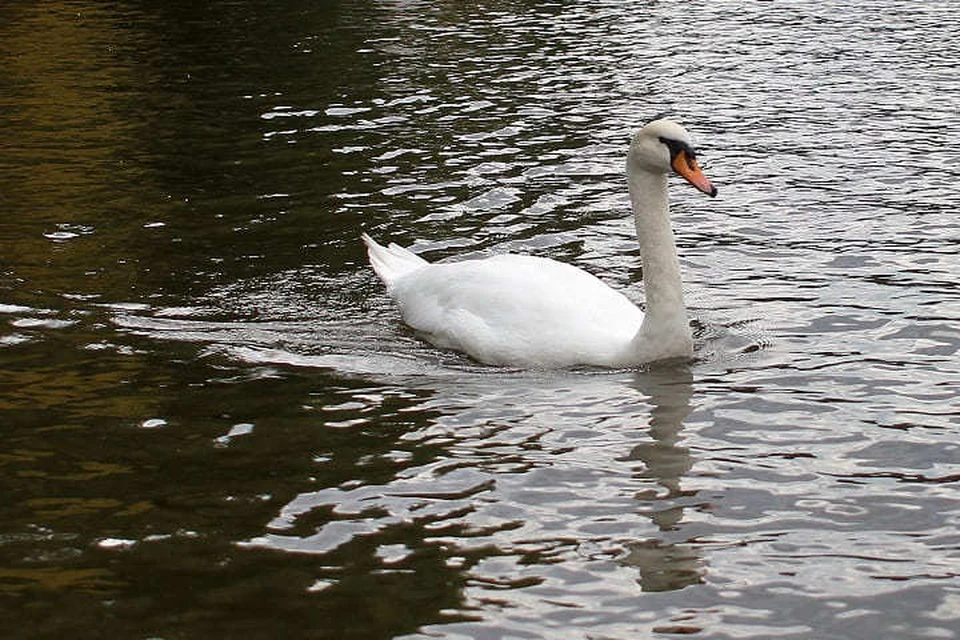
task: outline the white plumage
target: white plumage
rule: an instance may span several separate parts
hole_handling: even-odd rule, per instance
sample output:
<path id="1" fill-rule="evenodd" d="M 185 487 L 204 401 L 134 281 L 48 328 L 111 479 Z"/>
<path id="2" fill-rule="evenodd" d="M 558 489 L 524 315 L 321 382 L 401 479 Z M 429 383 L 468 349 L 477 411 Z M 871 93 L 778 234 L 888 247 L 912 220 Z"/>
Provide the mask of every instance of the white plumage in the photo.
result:
<path id="1" fill-rule="evenodd" d="M 666 358 L 692 356 L 692 338 L 684 306 L 675 244 L 669 221 L 666 191 L 666 174 L 673 170 L 710 196 L 717 193 L 697 165 L 687 132 L 676 123 L 662 119 L 649 124 L 634 136 L 628 155 L 627 169 L 643 264 L 647 311 L 646 315 L 627 298 L 592 275 L 576 267 L 545 258 L 508 254 L 482 259 L 432 264 L 395 243 L 385 247 L 363 234 L 372 267 L 386 285 L 405 322 L 424 338 L 439 347 L 459 350 L 484 363 L 534 368 L 555 368 L 582 365 L 625 367 Z"/>

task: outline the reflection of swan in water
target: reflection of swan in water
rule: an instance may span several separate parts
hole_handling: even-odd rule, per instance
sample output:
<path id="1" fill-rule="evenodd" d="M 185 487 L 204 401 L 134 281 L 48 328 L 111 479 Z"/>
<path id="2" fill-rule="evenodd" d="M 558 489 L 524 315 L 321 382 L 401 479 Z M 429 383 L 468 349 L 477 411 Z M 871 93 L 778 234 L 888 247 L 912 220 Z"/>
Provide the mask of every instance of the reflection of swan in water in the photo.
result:
<path id="1" fill-rule="evenodd" d="M 666 490 L 665 496 L 653 491 L 641 493 L 636 496 L 658 508 L 650 512 L 650 519 L 665 533 L 676 530 L 683 516 L 683 505 L 668 503 L 664 509 L 658 502 L 694 494 L 680 488 L 681 477 L 693 466 L 688 448 L 678 445 L 683 421 L 692 409 L 690 402 L 693 390 L 691 370 L 685 366 L 654 366 L 648 371 L 637 375 L 633 386 L 648 395 L 653 406 L 649 430 L 654 442 L 643 443 L 634 447 L 625 459 L 642 461 L 645 467 L 640 476 L 653 479 Z M 663 591 L 679 589 L 701 581 L 702 561 L 696 549 L 690 545 L 670 543 L 659 540 L 647 540 L 629 544 L 629 551 L 619 560 L 625 564 L 638 567 L 640 571 L 640 584 L 644 591 Z"/>
<path id="2" fill-rule="evenodd" d="M 397 303 L 405 322 L 433 344 L 462 351 L 484 363 L 536 368 L 556 368 L 583 365 L 625 367 L 670 358 L 689 358 L 693 355 L 691 333 L 683 300 L 681 279 L 674 237 L 669 218 L 667 175 L 675 171 L 702 192 L 715 196 L 716 191 L 697 164 L 689 135 L 681 126 L 668 120 L 655 120 L 635 134 L 627 155 L 628 182 L 641 254 L 647 313 L 641 312 L 629 299 L 583 270 L 550 259 L 517 255 L 500 255 L 485 259 L 432 264 L 398 245 L 382 246 L 364 234 L 371 264 Z"/>
<path id="3" fill-rule="evenodd" d="M 690 400 L 692 393 L 692 374 L 687 366 L 672 367 L 653 367 L 647 372 L 637 375 L 633 386 L 650 397 L 653 406 L 649 430 L 654 442 L 641 443 L 634 447 L 627 459 L 643 461 L 646 468 L 642 475 L 656 480 L 666 491 L 666 496 L 644 495 L 638 497 L 650 499 L 676 497 L 685 494 L 680 488 L 680 479 L 692 466 L 688 448 L 678 446 L 682 422 L 691 411 Z"/>

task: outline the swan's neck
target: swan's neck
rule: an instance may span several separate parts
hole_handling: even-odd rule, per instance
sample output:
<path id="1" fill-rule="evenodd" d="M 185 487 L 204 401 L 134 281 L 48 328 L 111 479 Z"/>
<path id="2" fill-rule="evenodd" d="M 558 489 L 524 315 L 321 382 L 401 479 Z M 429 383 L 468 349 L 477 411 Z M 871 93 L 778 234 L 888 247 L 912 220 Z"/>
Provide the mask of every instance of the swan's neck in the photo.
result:
<path id="1" fill-rule="evenodd" d="M 640 249 L 646 304 L 643 324 L 634 341 L 634 347 L 645 354 L 650 349 L 662 350 L 667 353 L 656 353 L 656 357 L 682 357 L 692 355 L 692 339 L 683 299 L 683 290 L 675 241 L 670 221 L 667 188 L 667 175 L 660 173 L 653 173 L 637 167 L 629 167 L 629 188 Z"/>

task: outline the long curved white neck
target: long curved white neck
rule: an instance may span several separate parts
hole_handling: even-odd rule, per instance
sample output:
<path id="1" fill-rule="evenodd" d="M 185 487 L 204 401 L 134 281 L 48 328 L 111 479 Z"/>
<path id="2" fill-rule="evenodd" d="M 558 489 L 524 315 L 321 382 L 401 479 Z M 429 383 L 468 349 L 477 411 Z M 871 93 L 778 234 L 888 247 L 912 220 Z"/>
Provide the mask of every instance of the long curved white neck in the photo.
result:
<path id="1" fill-rule="evenodd" d="M 650 350 L 655 357 L 692 356 L 692 338 L 683 299 L 683 290 L 675 241 L 670 221 L 667 186 L 667 175 L 648 171 L 631 163 L 628 167 L 629 188 L 640 250 L 646 305 L 643 324 L 633 342 L 633 348 L 640 352 L 641 357 L 651 357 Z"/>

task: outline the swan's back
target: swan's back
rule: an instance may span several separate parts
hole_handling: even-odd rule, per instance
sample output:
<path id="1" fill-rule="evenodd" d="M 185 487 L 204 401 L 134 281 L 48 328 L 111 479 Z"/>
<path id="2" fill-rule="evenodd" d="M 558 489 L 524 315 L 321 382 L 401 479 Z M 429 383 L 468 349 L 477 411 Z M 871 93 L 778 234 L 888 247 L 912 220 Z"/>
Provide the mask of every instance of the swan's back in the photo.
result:
<path id="1" fill-rule="evenodd" d="M 426 263 L 394 279 L 390 291 L 399 305 L 404 321 L 436 346 L 459 349 L 484 363 L 548 368 L 579 365 L 620 366 L 627 363 L 629 347 L 643 320 L 643 313 L 624 296 L 581 269 L 548 259 L 521 255 L 501 255 L 485 259 L 435 264 Z"/>

